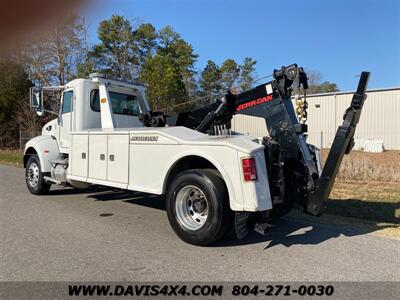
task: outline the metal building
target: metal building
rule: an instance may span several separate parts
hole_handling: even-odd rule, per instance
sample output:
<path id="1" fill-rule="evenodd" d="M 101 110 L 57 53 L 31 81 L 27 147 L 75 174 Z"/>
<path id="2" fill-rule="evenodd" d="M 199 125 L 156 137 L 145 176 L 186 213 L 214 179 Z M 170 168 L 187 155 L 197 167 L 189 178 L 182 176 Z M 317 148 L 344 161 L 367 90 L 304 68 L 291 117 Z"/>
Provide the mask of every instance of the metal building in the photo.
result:
<path id="1" fill-rule="evenodd" d="M 384 149 L 391 150 L 395 149 L 400 150 L 400 87 L 394 88 L 374 89 L 367 92 L 368 97 L 365 102 L 364 107 L 359 124 L 356 130 L 355 137 L 360 143 L 379 142 L 383 143 Z M 318 147 L 329 148 L 331 145 L 338 126 L 342 123 L 343 113 L 349 105 L 351 101 L 353 92 L 336 92 L 331 93 L 308 95 L 307 100 L 309 104 L 308 109 L 308 141 Z M 266 129 L 264 119 L 251 117 L 243 115 L 236 115 L 232 122 L 232 129 L 241 133 L 258 137 L 265 135 Z"/>

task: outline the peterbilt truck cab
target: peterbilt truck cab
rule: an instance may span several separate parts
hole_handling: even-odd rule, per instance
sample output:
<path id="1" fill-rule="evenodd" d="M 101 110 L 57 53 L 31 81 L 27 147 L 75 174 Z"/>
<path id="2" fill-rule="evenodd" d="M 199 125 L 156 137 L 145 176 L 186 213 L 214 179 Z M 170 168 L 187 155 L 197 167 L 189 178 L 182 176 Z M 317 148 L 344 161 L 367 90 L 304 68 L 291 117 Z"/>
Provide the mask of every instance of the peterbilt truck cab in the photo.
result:
<path id="1" fill-rule="evenodd" d="M 101 120 L 100 99 L 99 85 L 97 81 L 97 77 L 107 77 L 100 74 L 91 74 L 91 79 L 76 79 L 70 82 L 63 87 L 56 86 L 52 89 L 62 89 L 60 110 L 58 117 L 45 125 L 42 130 L 42 134 L 56 137 L 59 142 L 59 146 L 62 153 L 69 153 L 69 144 L 70 132 L 88 129 L 102 128 Z M 115 80 L 109 80 L 108 91 L 113 111 L 113 117 L 116 128 L 141 127 L 143 126 L 139 119 L 140 113 L 147 112 L 149 108 L 145 98 L 145 86 L 135 81 L 135 85 L 122 82 Z M 48 87 L 45 89 L 50 89 L 53 87 Z"/>

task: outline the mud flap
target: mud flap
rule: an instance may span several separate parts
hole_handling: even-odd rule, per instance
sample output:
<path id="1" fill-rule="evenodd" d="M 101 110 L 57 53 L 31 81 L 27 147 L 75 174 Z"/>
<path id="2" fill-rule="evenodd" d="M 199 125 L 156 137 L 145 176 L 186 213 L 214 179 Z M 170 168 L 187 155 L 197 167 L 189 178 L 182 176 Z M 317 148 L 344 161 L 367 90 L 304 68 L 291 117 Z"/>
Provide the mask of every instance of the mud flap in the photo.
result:
<path id="1" fill-rule="evenodd" d="M 320 178 L 316 180 L 316 187 L 313 193 L 310 193 L 308 199 L 305 211 L 315 216 L 321 214 L 332 188 L 344 154 L 349 154 L 354 145 L 354 135 L 356 127 L 359 121 L 364 102 L 366 98 L 366 91 L 369 79 L 370 72 L 362 72 L 361 75 L 356 93 L 354 93 L 350 107 L 346 111 L 343 117 L 343 124 L 339 126 L 323 169 Z"/>
<path id="2" fill-rule="evenodd" d="M 238 240 L 243 238 L 250 232 L 251 228 L 251 227 L 249 223 L 249 218 L 251 217 L 252 213 L 243 211 L 244 212 L 235 212 L 234 219 L 234 224 L 235 232 L 237 236 Z"/>

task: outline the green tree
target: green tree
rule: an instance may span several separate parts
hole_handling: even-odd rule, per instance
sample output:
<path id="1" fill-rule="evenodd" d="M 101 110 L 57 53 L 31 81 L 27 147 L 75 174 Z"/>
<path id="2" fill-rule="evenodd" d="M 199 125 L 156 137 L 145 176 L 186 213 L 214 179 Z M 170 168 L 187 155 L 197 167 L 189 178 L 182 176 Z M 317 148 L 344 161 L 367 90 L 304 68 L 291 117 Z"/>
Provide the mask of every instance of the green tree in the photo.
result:
<path id="1" fill-rule="evenodd" d="M 307 69 L 306 71 L 308 82 L 309 87 L 307 91 L 307 94 L 312 94 L 323 93 L 334 92 L 339 91 L 337 84 L 327 81 L 325 81 L 321 83 L 321 81 L 323 77 L 321 73 L 319 72 L 320 71 Z M 300 93 L 303 93 L 302 89 Z"/>
<path id="2" fill-rule="evenodd" d="M 201 88 L 203 93 L 211 99 L 213 96 L 217 96 L 220 95 L 221 91 L 221 71 L 216 63 L 211 60 L 208 60 L 207 64 L 203 71 L 201 72 L 200 85 Z"/>
<path id="3" fill-rule="evenodd" d="M 148 57 L 153 55 L 157 45 L 158 34 L 154 26 L 150 23 L 146 23 L 140 25 L 134 32 L 134 41 L 135 49 L 139 58 L 139 64 L 143 64 Z"/>
<path id="4" fill-rule="evenodd" d="M 130 21 L 122 16 L 118 15 L 113 15 L 110 19 L 101 21 L 97 31 L 100 42 L 93 47 L 93 51 L 91 51 L 89 57 L 81 67 L 80 71 L 87 69 L 95 69 L 101 72 L 110 74 L 128 80 L 138 76 L 141 68 L 147 57 L 152 55 L 156 49 L 158 36 L 156 30 L 153 25 L 147 23 L 139 25 L 135 30 Z M 95 60 L 90 60 L 92 56 Z"/>
<path id="5" fill-rule="evenodd" d="M 153 110 L 159 109 L 183 102 L 186 97 L 186 91 L 178 68 L 171 55 L 164 55 L 156 54 L 152 57 L 148 57 L 143 66 L 143 68 L 139 78 L 143 81 L 148 84 L 147 96 Z"/>
<path id="6" fill-rule="evenodd" d="M 76 77 L 79 78 L 85 78 L 89 76 L 89 74 L 90 74 L 96 71 L 96 64 L 92 56 L 92 54 L 91 52 L 87 52 L 87 54 L 83 61 L 77 64 L 77 70 Z"/>
<path id="7" fill-rule="evenodd" d="M 112 15 L 110 19 L 101 21 L 97 29 L 98 37 L 101 42 L 93 47 L 93 55 L 97 60 L 97 64 L 100 71 L 106 73 L 125 79 L 131 79 L 137 70 L 139 59 L 134 44 L 135 38 L 130 21 L 119 15 Z"/>
<path id="8" fill-rule="evenodd" d="M 251 88 L 254 80 L 254 76 L 256 60 L 253 59 L 249 57 L 246 57 L 240 67 L 239 85 L 241 89 L 242 90 L 246 90 Z"/>
<path id="9" fill-rule="evenodd" d="M 28 76 L 22 65 L 12 61 L 0 61 L 0 122 L 3 122 L 7 117 L 11 115 L 15 106 L 16 102 L 24 100 L 27 96 L 29 87 L 31 86 L 31 82 L 28 80 Z"/>
<path id="10" fill-rule="evenodd" d="M 232 89 L 236 84 L 240 74 L 240 69 L 237 63 L 232 59 L 226 59 L 220 68 L 221 76 L 221 85 L 224 92 L 225 92 Z"/>
<path id="11" fill-rule="evenodd" d="M 166 26 L 160 30 L 158 36 L 160 41 L 158 46 L 157 53 L 160 55 L 170 55 L 174 63 L 178 69 L 181 76 L 187 92 L 189 97 L 193 97 L 196 92 L 197 88 L 194 78 L 193 78 L 196 72 L 194 70 L 194 65 L 197 59 L 198 55 L 194 53 L 193 48 L 190 44 L 183 39 L 178 33 L 174 31 L 172 27 Z"/>
<path id="12" fill-rule="evenodd" d="M 326 93 L 339 91 L 338 87 L 337 89 L 337 84 L 326 81 L 320 84 L 311 85 L 307 91 L 308 95 L 309 94 Z"/>
<path id="13" fill-rule="evenodd" d="M 3 60 L 0 63 L 0 147 L 15 147 L 18 140 L 19 123 L 15 122 L 13 117 L 17 112 L 21 104 L 28 104 L 28 91 L 31 84 L 28 78 L 28 74 L 25 71 L 22 65 L 13 61 Z"/>

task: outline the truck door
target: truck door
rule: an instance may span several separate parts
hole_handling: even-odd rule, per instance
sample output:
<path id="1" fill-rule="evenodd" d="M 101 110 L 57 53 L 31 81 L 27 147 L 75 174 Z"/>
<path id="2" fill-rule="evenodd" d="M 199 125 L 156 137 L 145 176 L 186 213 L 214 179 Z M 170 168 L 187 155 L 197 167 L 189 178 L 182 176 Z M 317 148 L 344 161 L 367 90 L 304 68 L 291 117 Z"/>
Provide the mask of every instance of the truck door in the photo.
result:
<path id="1" fill-rule="evenodd" d="M 73 104 L 73 100 L 74 94 L 72 89 L 63 92 L 62 99 L 61 109 L 61 113 L 59 119 L 59 128 L 60 126 L 59 136 L 60 148 L 69 149 L 69 144 L 70 134 L 72 127 L 72 118 Z"/>

